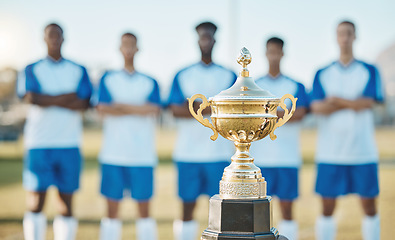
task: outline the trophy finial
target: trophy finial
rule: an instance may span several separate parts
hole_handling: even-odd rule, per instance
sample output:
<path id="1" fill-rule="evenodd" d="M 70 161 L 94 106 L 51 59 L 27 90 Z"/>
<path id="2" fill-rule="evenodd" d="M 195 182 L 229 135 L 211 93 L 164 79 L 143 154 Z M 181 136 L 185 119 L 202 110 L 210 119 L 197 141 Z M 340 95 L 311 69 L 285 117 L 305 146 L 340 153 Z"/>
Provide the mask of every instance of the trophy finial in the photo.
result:
<path id="1" fill-rule="evenodd" d="M 240 74 L 243 77 L 249 77 L 249 72 L 247 68 L 247 65 L 250 64 L 252 59 L 251 54 L 247 48 L 245 47 L 243 47 L 240 51 L 240 55 L 237 60 L 237 61 L 243 68 Z"/>

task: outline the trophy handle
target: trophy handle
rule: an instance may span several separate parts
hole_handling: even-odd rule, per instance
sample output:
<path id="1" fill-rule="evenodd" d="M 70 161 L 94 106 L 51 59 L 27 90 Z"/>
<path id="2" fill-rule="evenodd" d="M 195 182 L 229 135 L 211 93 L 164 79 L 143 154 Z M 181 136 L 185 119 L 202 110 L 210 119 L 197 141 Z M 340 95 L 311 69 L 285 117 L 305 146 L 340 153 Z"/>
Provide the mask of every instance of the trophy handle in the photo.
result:
<path id="1" fill-rule="evenodd" d="M 290 94 L 286 94 L 281 98 L 279 106 L 284 110 L 284 116 L 278 120 L 273 129 L 270 133 L 270 136 L 271 140 L 275 140 L 277 137 L 274 133 L 275 129 L 282 126 L 283 125 L 291 118 L 294 113 L 296 108 L 296 104 L 297 98 L 296 98 Z M 288 110 L 285 103 L 284 104 L 285 99 L 290 99 L 292 102 L 292 107 L 290 113 Z"/>
<path id="2" fill-rule="evenodd" d="M 215 141 L 218 137 L 218 133 L 214 126 L 210 123 L 208 119 L 204 119 L 202 113 L 203 110 L 209 106 L 210 106 L 210 104 L 205 96 L 201 94 L 196 94 L 191 97 L 192 98 L 187 98 L 189 103 L 189 110 L 193 117 L 204 126 L 212 129 L 214 133 L 210 138 L 211 140 Z M 195 113 L 193 106 L 194 101 L 199 98 L 203 100 L 203 101 L 200 105 L 198 111 L 197 109 L 197 113 Z"/>

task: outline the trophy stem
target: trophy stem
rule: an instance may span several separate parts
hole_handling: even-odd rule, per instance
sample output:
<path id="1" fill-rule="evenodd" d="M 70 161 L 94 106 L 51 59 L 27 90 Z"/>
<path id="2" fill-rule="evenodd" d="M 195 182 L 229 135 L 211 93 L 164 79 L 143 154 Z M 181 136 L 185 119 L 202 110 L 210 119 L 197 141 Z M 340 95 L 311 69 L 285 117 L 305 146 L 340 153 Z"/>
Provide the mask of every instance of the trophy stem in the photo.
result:
<path id="1" fill-rule="evenodd" d="M 236 148 L 236 152 L 231 158 L 232 162 L 239 163 L 253 163 L 254 158 L 250 155 L 249 151 L 251 144 L 252 143 L 248 143 L 234 142 L 234 144 Z"/>
<path id="2" fill-rule="evenodd" d="M 220 182 L 220 197 L 223 199 L 232 199 L 255 198 L 262 198 L 266 196 L 266 184 L 265 180 L 262 176 L 260 168 L 259 168 L 253 163 L 254 159 L 249 153 L 249 149 L 252 144 L 248 142 L 246 143 L 234 141 L 236 149 L 236 153 L 231 157 L 232 162 L 229 166 L 224 169 L 222 180 Z"/>

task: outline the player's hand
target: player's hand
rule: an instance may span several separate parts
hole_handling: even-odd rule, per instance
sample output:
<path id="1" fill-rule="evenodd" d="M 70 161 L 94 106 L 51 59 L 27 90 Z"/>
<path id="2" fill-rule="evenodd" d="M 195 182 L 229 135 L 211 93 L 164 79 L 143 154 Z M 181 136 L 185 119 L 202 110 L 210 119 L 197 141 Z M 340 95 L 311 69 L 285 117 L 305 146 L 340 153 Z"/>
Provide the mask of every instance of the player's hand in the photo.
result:
<path id="1" fill-rule="evenodd" d="M 41 106 L 42 107 L 47 107 L 51 105 L 51 102 L 48 102 L 48 101 L 44 104 L 42 104 L 42 95 L 31 92 L 27 92 L 24 97 L 25 100 L 29 103 Z"/>
<path id="2" fill-rule="evenodd" d="M 344 103 L 344 99 L 337 97 L 331 96 L 333 97 L 328 97 L 327 100 L 328 103 L 340 106 Z"/>
<path id="3" fill-rule="evenodd" d="M 107 111 L 107 106 L 103 105 L 97 105 L 95 108 L 100 116 L 103 117 L 107 114 L 106 109 Z"/>
<path id="4" fill-rule="evenodd" d="M 361 108 L 361 104 L 357 101 L 359 100 L 350 100 L 337 97 L 330 97 L 328 98 L 327 99 L 328 103 L 332 104 L 341 109 L 346 109 L 344 108 L 355 110 L 353 111 L 358 111 L 364 107 Z"/>
<path id="5" fill-rule="evenodd" d="M 27 92 L 24 97 L 25 100 L 29 103 L 33 103 L 33 94 L 31 92 Z"/>
<path id="6" fill-rule="evenodd" d="M 76 99 L 79 97 L 75 94 L 77 93 L 68 93 L 66 94 L 62 94 L 55 97 L 58 99 L 58 100 L 64 102 L 77 100 Z"/>

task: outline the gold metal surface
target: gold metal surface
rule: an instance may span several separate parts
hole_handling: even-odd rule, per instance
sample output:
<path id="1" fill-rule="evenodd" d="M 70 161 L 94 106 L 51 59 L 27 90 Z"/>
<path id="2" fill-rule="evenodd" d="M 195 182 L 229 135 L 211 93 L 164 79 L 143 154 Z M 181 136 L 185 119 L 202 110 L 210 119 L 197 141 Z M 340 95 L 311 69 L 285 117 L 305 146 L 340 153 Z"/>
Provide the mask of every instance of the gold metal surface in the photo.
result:
<path id="1" fill-rule="evenodd" d="M 214 141 L 218 138 L 218 133 L 214 126 L 210 123 L 208 119 L 204 119 L 202 113 L 202 112 L 206 107 L 210 106 L 210 104 L 205 96 L 201 94 L 196 94 L 190 98 L 187 98 L 189 103 L 189 110 L 193 117 L 203 125 L 213 130 L 214 134 L 209 138 Z M 199 98 L 203 100 L 203 101 L 200 105 L 198 111 L 197 109 L 197 113 L 195 113 L 193 106 L 194 101 Z"/>
<path id="2" fill-rule="evenodd" d="M 266 183 L 259 168 L 253 163 L 254 159 L 248 152 L 252 142 L 262 139 L 270 134 L 272 140 L 277 139 L 273 131 L 287 122 L 292 116 L 295 111 L 297 97 L 295 98 L 289 94 L 284 95 L 281 99 L 277 98 L 267 91 L 260 89 L 255 83 L 253 79 L 249 77 L 247 66 L 251 61 L 251 54 L 245 47 L 241 51 L 241 56 L 236 60 L 241 64 L 243 68 L 235 84 L 230 88 L 207 100 L 205 96 L 201 94 L 197 94 L 188 99 L 189 103 L 189 109 L 193 117 L 199 121 L 203 125 L 212 129 L 214 133 L 211 137 L 212 140 L 216 140 L 219 134 L 225 138 L 234 142 L 236 149 L 236 153 L 231 157 L 232 163 L 224 169 L 222 180 L 220 182 L 220 197 L 224 199 L 257 198 L 262 198 L 266 196 Z M 212 125 L 208 119 L 203 119 L 202 110 L 210 106 L 211 108 L 211 115 Z M 193 107 L 193 102 L 198 98 L 203 100 L 196 114 Z M 279 120 L 277 116 L 277 108 L 279 105 L 284 111 L 284 117 Z M 292 102 L 292 107 L 290 112 L 284 102 L 288 97 Z"/>
<path id="3" fill-rule="evenodd" d="M 249 72 L 247 68 L 247 65 L 251 63 L 252 60 L 251 55 L 248 49 L 244 47 L 243 47 L 240 52 L 241 54 L 237 60 L 237 61 L 243 68 L 240 74 L 243 77 L 249 77 Z"/>
<path id="4" fill-rule="evenodd" d="M 286 94 L 281 98 L 279 106 L 284 110 L 284 114 L 283 118 L 280 118 L 275 125 L 270 133 L 270 136 L 271 140 L 275 140 L 277 137 L 274 133 L 275 129 L 283 125 L 291 118 L 294 113 L 296 108 L 296 104 L 297 98 L 296 98 L 290 94 Z M 292 102 L 292 107 L 290 113 L 288 110 L 285 103 L 284 102 L 287 98 L 291 100 Z"/>

